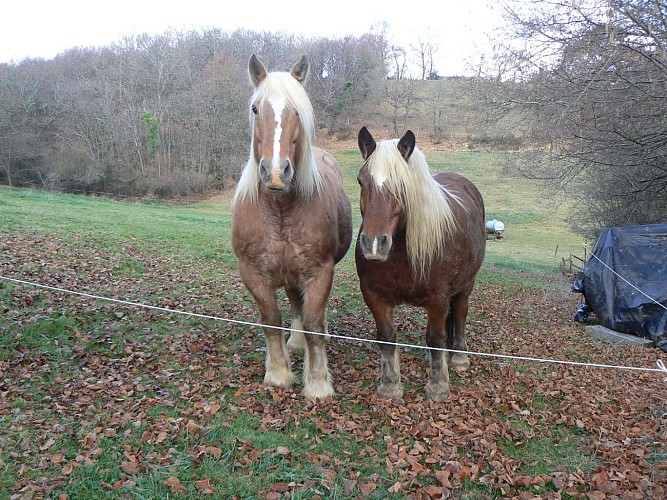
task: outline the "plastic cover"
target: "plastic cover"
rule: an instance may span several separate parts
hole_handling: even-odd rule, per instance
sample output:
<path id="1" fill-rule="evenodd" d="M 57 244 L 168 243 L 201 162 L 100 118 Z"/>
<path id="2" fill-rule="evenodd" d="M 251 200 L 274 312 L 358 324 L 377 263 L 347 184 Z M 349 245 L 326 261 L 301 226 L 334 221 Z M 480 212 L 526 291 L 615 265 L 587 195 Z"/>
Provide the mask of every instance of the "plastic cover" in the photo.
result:
<path id="1" fill-rule="evenodd" d="M 583 293 L 585 300 L 603 326 L 619 332 L 633 334 L 643 338 L 650 338 L 658 348 L 667 351 L 667 224 L 610 228 L 602 231 L 582 271 L 572 287 L 573 291 Z"/>

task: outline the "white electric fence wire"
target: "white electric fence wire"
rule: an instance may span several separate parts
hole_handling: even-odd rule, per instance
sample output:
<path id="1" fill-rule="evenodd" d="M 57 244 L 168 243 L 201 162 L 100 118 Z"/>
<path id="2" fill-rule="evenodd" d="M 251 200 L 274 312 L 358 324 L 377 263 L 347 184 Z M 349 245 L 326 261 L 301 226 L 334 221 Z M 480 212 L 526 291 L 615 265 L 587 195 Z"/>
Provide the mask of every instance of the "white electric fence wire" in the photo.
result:
<path id="1" fill-rule="evenodd" d="M 334 334 L 293 329 L 240 320 L 225 318 L 198 313 L 184 311 L 146 304 L 101 296 L 23 280 L 0 275 L 0 279 L 18 284 L 60 292 L 98 300 L 106 301 L 124 305 L 199 318 L 220 321 L 235 324 L 296 332 L 315 335 L 322 335 L 333 338 L 365 343 L 394 345 L 398 347 L 429 350 L 434 349 L 454 353 L 458 353 L 479 356 L 505 359 L 587 367 L 637 371 L 660 372 L 667 374 L 667 369 L 661 359 L 657 361 L 658 368 L 651 368 L 579 362 L 563 360 L 558 360 L 521 356 L 458 350 L 441 348 L 431 348 L 427 346 L 383 341 L 375 339 L 367 339 Z M 667 378 L 663 379 L 667 382 Z"/>

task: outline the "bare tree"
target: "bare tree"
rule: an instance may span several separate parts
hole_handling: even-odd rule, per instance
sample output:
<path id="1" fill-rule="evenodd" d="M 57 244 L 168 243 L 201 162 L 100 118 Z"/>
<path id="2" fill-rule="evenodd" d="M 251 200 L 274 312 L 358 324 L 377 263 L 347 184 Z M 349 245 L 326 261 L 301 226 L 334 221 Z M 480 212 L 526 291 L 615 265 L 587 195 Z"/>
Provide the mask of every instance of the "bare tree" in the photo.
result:
<path id="1" fill-rule="evenodd" d="M 400 80 L 407 77 L 407 54 L 405 48 L 401 47 L 402 46 L 391 45 L 388 54 L 390 61 L 390 66 L 391 70 L 389 76 L 389 78 L 396 80 Z"/>
<path id="2" fill-rule="evenodd" d="M 521 115 L 535 142 L 535 147 L 526 154 L 520 170 L 525 174 L 543 181 L 552 187 L 567 190 L 576 200 L 572 219 L 573 227 L 582 234 L 593 235 L 606 226 L 663 222 L 667 219 L 667 137 L 664 118 L 667 114 L 667 9 L 664 1 L 591 1 L 578 2 L 527 2 L 522 9 L 507 9 L 517 33 L 527 42 L 521 51 L 513 51 L 524 75 L 520 84 L 497 86 L 503 92 L 491 96 L 496 110 L 509 111 Z"/>
<path id="3" fill-rule="evenodd" d="M 415 44 L 410 46 L 413 54 L 417 60 L 421 73 L 421 80 L 432 79 L 437 79 L 437 72 L 435 68 L 435 56 L 438 50 L 438 46 L 432 40 L 430 36 L 426 35 L 422 37 L 420 36 Z"/>
<path id="4" fill-rule="evenodd" d="M 62 112 L 62 101 L 59 93 L 54 88 L 55 84 L 50 73 L 50 68 L 40 60 L 27 60 L 15 69 L 7 65 L 0 65 L 0 142 L 0 179 L 10 185 L 32 185 L 45 186 L 47 174 L 44 167 L 43 157 L 47 149 L 46 144 L 53 135 L 55 124 Z"/>
<path id="5" fill-rule="evenodd" d="M 21 90 L 17 83 L 11 80 L 8 66 L 0 66 L 0 101 L 2 105 L 0 109 L 0 177 L 5 184 L 12 186 L 21 181 L 16 179 L 27 164 L 35 161 L 35 148 L 31 143 L 36 141 L 36 137 L 29 123 L 29 115 L 25 112 L 30 108 L 26 104 L 25 94 Z"/>
<path id="6" fill-rule="evenodd" d="M 379 97 L 380 83 L 385 76 L 385 61 L 381 55 L 387 42 L 381 36 L 367 34 L 361 37 L 348 36 L 340 39 L 316 39 L 305 41 L 303 47 L 309 58 L 311 69 L 308 84 L 308 89 L 315 108 L 319 115 L 319 123 L 326 126 L 333 132 L 349 131 L 350 125 L 363 110 L 364 113 L 368 106 L 361 106 Z"/>
<path id="7" fill-rule="evenodd" d="M 223 186 L 226 180 L 237 178 L 243 162 L 247 157 L 247 144 L 249 139 L 247 105 L 248 98 L 251 94 L 251 87 L 247 77 L 246 60 L 239 60 L 226 51 L 221 51 L 203 70 L 201 81 L 186 92 L 179 95 L 173 104 L 175 115 L 175 126 L 179 136 L 175 139 L 177 155 L 180 159 L 182 170 L 201 176 L 211 176 L 216 186 Z"/>
<path id="8" fill-rule="evenodd" d="M 312 72 L 308 84 L 319 122 L 338 132 L 346 130 L 378 100 L 387 71 L 388 42 L 382 29 L 357 37 L 307 40 L 292 35 L 240 30 L 233 33 L 206 30 L 184 33 L 171 30 L 159 35 L 125 36 L 115 43 L 99 49 L 69 49 L 52 60 L 27 60 L 20 63 L 0 65 L 0 184 L 39 186 L 72 191 L 99 192 L 136 196 L 188 194 L 223 185 L 237 176 L 248 150 L 248 99 L 252 91 L 247 74 L 247 60 L 254 51 L 273 69 L 288 68 L 305 52 L 311 61 Z"/>
<path id="9" fill-rule="evenodd" d="M 421 99 L 418 91 L 417 80 L 411 79 L 401 79 L 399 80 L 389 80 L 385 81 L 384 90 L 384 102 L 391 110 L 391 119 L 394 134 L 397 135 L 402 131 L 406 129 L 410 119 L 414 114 L 418 112 L 417 105 Z"/>

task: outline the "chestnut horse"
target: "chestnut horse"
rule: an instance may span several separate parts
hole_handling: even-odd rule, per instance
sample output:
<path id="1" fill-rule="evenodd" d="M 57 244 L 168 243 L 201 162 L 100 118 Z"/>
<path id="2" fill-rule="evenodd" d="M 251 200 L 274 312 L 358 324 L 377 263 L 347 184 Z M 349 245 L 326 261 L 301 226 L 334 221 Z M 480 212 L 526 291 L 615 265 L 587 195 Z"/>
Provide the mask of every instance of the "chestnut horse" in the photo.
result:
<path id="1" fill-rule="evenodd" d="M 381 355 L 381 375 L 378 393 L 383 397 L 401 399 L 403 394 L 393 315 L 395 306 L 406 304 L 424 308 L 427 313 L 426 342 L 429 349 L 430 366 L 428 381 L 425 388 L 427 397 L 439 402 L 450 395 L 447 352 L 442 349 L 466 350 L 465 323 L 468 311 L 468 300 L 485 254 L 485 218 L 482 196 L 472 182 L 455 173 L 439 173 L 432 176 L 423 153 L 415 145 L 415 136 L 409 129 L 402 138 L 376 142 L 364 126 L 358 134 L 359 148 L 365 161 L 357 178 L 361 187 L 360 204 L 362 220 L 355 251 L 355 259 L 363 297 L 375 320 L 380 347 Z M 460 371 L 470 368 L 466 353 L 453 353 L 450 362 L 452 369 Z"/>
<path id="2" fill-rule="evenodd" d="M 343 186 L 341 169 L 333 156 L 313 146 L 315 132 L 313 108 L 304 87 L 309 67 L 305 56 L 288 72 L 267 72 L 263 63 L 253 54 L 249 61 L 249 75 L 255 91 L 250 100 L 250 120 L 252 135 L 249 159 L 242 172 L 232 204 L 232 247 L 238 259 L 240 277 L 257 304 L 266 339 L 265 384 L 289 387 L 294 382 L 284 332 L 271 326 L 282 327 L 282 318 L 275 291 L 283 287 L 290 302 L 292 318 L 291 329 L 325 333 L 326 329 L 326 305 L 332 286 L 334 267 L 346 254 L 352 239 L 351 202 Z M 326 353 L 324 335 L 305 334 L 293 331 L 289 344 L 304 348 L 303 394 L 306 399 L 325 398 L 334 394 Z"/>

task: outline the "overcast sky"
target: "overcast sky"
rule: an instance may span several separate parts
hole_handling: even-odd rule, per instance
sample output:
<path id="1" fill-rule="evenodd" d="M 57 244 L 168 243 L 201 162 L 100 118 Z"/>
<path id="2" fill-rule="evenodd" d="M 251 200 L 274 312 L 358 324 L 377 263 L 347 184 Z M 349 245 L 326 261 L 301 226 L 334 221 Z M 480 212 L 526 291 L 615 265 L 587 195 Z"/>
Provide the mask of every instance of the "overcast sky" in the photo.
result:
<path id="1" fill-rule="evenodd" d="M 240 28 L 257 31 L 284 32 L 298 35 L 336 37 L 351 35 L 358 36 L 369 31 L 371 26 L 387 22 L 389 41 L 407 47 L 421 35 L 430 37 L 439 47 L 436 67 L 441 75 L 465 74 L 466 59 L 473 58 L 487 45 L 488 37 L 499 23 L 500 10 L 496 2 L 485 0 L 468 0 L 449 2 L 438 2 L 434 0 L 409 0 L 405 2 L 361 2 L 357 0 L 318 1 L 314 0 L 188 0 L 179 2 L 144 0 L 117 0 L 106 2 L 71 0 L 25 0 L 4 3 L 0 17 L 0 62 L 18 62 L 27 57 L 51 58 L 71 47 L 105 46 L 118 41 L 125 35 L 160 34 L 171 28 L 186 31 L 199 28 L 218 28 L 227 32 Z"/>

